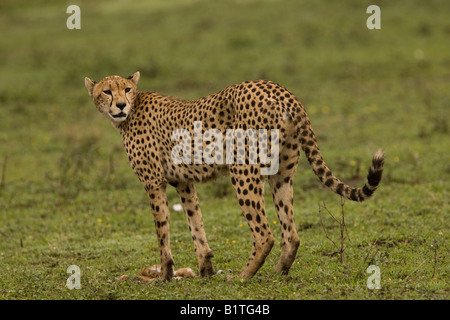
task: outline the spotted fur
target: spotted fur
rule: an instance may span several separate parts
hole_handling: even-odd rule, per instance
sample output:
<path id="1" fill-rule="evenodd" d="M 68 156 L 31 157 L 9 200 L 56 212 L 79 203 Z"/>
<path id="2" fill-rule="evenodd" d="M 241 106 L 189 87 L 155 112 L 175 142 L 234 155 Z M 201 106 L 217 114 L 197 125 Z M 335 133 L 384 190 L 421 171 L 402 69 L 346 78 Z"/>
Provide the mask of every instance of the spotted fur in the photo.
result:
<path id="1" fill-rule="evenodd" d="M 169 229 L 169 212 L 166 194 L 167 183 L 175 187 L 181 199 L 192 236 L 201 276 L 214 275 L 211 259 L 214 255 L 208 244 L 194 183 L 215 179 L 223 174 L 229 174 L 240 206 L 253 235 L 253 248 L 249 259 L 240 276 L 244 278 L 252 277 L 263 264 L 274 243 L 274 238 L 265 212 L 264 199 L 264 181 L 268 179 L 281 228 L 282 250 L 275 272 L 287 274 L 295 258 L 299 243 L 294 221 L 292 180 L 296 170 L 301 150 L 303 150 L 313 170 L 325 187 L 347 199 L 355 201 L 363 201 L 371 197 L 380 183 L 383 167 L 384 157 L 381 151 L 375 152 L 366 182 L 362 188 L 352 188 L 334 176 L 323 160 L 307 114 L 298 99 L 284 87 L 269 81 L 248 81 L 228 87 L 214 94 L 192 101 L 181 100 L 154 92 L 137 91 L 137 84 L 140 76 L 139 72 L 127 78 L 113 76 L 107 77 L 97 83 L 85 77 L 85 85 L 96 106 L 112 123 L 122 136 L 124 146 L 132 167 L 148 194 L 154 219 L 161 258 L 161 278 L 168 280 L 172 278 L 174 262 L 170 248 Z M 175 164 L 171 157 L 171 151 L 177 143 L 171 139 L 172 131 L 186 127 L 194 138 L 195 121 L 202 121 L 202 133 L 211 128 L 219 129 L 225 138 L 226 129 L 279 129 L 279 168 L 276 174 L 264 176 L 261 171 L 264 165 L 250 163 L 247 152 L 245 164 L 210 164 L 194 162 L 199 164 Z M 203 141 L 203 149 L 208 145 L 208 141 Z"/>

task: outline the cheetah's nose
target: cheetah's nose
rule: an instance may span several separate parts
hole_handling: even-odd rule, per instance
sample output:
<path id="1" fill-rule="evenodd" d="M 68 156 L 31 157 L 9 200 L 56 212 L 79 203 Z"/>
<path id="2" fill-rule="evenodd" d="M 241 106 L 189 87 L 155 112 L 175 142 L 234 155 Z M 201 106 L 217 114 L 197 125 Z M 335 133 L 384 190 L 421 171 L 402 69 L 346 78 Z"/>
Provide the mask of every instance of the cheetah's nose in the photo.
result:
<path id="1" fill-rule="evenodd" d="M 121 111 L 126 107 L 126 103 L 117 103 L 116 105 Z"/>

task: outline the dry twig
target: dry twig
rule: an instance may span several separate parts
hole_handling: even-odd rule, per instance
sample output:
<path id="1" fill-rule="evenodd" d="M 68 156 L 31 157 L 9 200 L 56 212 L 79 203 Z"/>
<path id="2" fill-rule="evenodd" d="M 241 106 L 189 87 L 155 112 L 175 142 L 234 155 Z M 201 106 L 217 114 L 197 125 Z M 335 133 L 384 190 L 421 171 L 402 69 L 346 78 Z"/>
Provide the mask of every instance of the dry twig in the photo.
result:
<path id="1" fill-rule="evenodd" d="M 322 207 L 321 207 L 319 203 L 319 213 L 321 225 L 325 233 L 326 238 L 332 242 L 337 251 L 332 253 L 332 255 L 339 254 L 340 258 L 340 262 L 343 263 L 345 259 L 345 254 L 344 256 L 345 248 L 345 239 L 351 240 L 350 239 L 347 228 L 346 229 L 345 218 L 344 205 L 345 203 L 343 198 L 341 196 L 341 203 L 340 201 L 341 208 L 341 212 L 340 219 L 337 219 L 329 210 L 324 201 Z M 326 230 L 322 217 L 321 212 L 322 212 L 322 208 L 331 216 L 334 221 L 339 224 L 340 232 L 339 245 L 329 236 Z"/>

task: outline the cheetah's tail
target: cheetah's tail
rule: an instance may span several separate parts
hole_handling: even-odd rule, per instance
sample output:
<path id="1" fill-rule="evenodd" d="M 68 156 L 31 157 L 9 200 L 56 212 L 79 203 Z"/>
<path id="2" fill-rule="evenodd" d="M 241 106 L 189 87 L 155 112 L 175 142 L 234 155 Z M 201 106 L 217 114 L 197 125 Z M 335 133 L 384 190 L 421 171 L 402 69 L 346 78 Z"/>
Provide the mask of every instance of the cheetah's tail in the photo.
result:
<path id="1" fill-rule="evenodd" d="M 366 184 L 361 188 L 354 188 L 344 183 L 332 174 L 331 170 L 326 165 L 322 157 L 317 144 L 314 134 L 311 129 L 300 132 L 302 147 L 313 170 L 323 184 L 336 193 L 347 199 L 361 202 L 371 197 L 377 188 L 381 180 L 384 162 L 384 155 L 381 149 L 376 152 L 373 157 L 371 166 L 369 170 Z"/>

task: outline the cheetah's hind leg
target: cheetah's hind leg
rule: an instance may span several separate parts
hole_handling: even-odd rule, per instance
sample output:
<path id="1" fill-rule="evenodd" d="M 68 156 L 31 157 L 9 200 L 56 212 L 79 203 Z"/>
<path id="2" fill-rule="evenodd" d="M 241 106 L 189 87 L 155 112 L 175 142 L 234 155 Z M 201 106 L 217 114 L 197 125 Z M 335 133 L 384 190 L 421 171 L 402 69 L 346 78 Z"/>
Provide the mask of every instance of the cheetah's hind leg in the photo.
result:
<path id="1" fill-rule="evenodd" d="M 188 223 L 191 234 L 194 244 L 194 248 L 199 265 L 199 273 L 201 277 L 211 276 L 215 274 L 212 264 L 211 259 L 214 255 L 207 242 L 206 235 L 202 218 L 202 214 L 199 205 L 198 197 L 193 183 L 180 183 L 175 187 L 181 199 Z"/>
<path id="2" fill-rule="evenodd" d="M 283 177 L 278 174 L 269 177 L 269 184 L 272 190 L 273 198 L 281 228 L 281 254 L 276 267 L 276 272 L 282 274 L 287 274 L 295 260 L 300 241 L 296 231 L 294 219 L 293 204 L 293 194 L 292 177 Z"/>
<path id="3" fill-rule="evenodd" d="M 252 232 L 253 240 L 253 246 L 251 255 L 246 265 L 239 276 L 242 278 L 252 278 L 264 263 L 266 258 L 270 252 L 274 243 L 274 238 L 271 232 L 264 206 L 264 181 L 259 172 L 260 168 L 256 165 L 234 165 L 230 167 L 230 174 L 233 186 L 236 192 L 237 198 L 243 214 Z"/>

